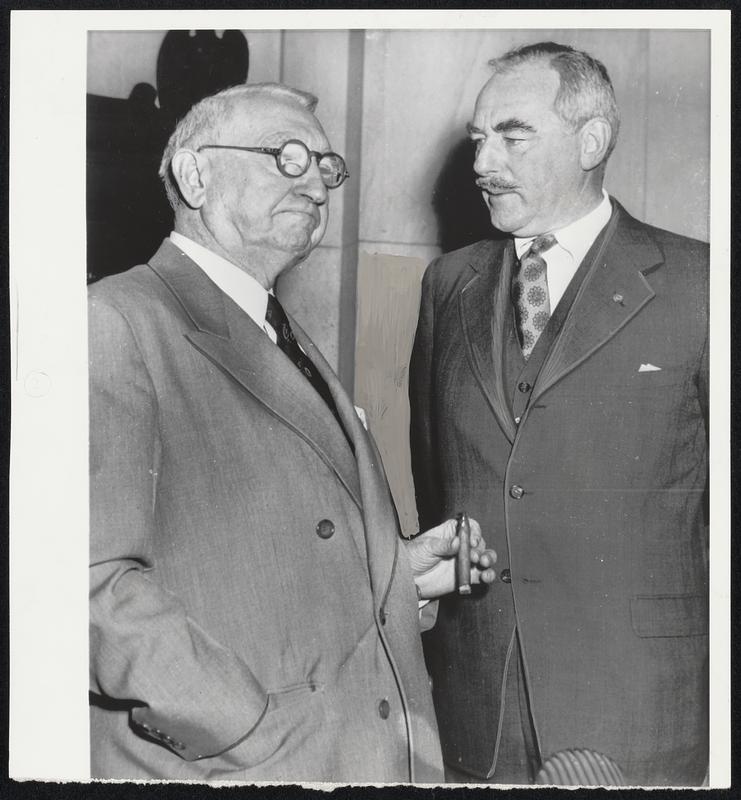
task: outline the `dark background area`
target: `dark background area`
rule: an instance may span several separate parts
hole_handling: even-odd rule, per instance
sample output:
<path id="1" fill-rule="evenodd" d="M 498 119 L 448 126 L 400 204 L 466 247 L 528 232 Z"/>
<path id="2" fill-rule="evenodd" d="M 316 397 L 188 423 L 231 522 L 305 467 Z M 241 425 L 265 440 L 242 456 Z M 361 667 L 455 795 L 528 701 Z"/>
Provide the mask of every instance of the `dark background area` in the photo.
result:
<path id="1" fill-rule="evenodd" d="M 87 282 L 123 271 L 148 259 L 171 230 L 173 216 L 158 174 L 162 153 L 176 124 L 195 102 L 226 87 L 246 82 L 249 66 L 249 45 L 241 31 L 225 31 L 220 39 L 214 31 L 168 31 L 162 43 L 157 60 L 157 88 L 145 82 L 135 85 L 127 100 L 87 94 L 87 139 L 86 204 L 87 224 Z"/>

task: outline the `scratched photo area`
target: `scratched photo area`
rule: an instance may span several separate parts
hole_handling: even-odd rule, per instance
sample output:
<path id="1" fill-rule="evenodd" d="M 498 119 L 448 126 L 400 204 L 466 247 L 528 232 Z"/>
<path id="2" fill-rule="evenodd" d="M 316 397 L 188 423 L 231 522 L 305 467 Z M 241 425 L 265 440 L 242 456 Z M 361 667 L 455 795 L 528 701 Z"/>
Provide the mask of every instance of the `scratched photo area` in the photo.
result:
<path id="1" fill-rule="evenodd" d="M 90 777 L 120 780 L 682 787 L 709 785 L 708 279 L 711 51 L 709 30 L 611 29 L 470 29 L 453 30 L 92 30 L 87 32 L 86 211 L 90 404 Z"/>

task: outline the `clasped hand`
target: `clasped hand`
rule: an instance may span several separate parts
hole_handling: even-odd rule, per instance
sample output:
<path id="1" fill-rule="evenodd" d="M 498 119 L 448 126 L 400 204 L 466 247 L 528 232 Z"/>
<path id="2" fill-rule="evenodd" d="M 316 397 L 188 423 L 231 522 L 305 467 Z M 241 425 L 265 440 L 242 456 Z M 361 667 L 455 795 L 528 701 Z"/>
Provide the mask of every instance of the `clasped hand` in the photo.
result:
<path id="1" fill-rule="evenodd" d="M 422 599 L 432 599 L 456 590 L 455 563 L 460 541 L 456 533 L 456 521 L 451 519 L 407 541 L 406 547 L 415 583 Z M 497 559 L 496 551 L 486 548 L 479 524 L 470 518 L 470 539 L 471 583 L 491 583 L 497 578 L 493 566 Z"/>

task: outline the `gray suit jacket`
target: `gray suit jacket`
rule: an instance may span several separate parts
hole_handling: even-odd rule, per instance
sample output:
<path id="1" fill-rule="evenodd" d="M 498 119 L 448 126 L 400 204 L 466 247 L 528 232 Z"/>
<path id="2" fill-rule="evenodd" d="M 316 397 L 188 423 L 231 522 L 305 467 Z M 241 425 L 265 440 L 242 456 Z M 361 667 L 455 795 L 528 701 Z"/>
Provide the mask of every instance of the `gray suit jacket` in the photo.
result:
<path id="1" fill-rule="evenodd" d="M 428 526 L 464 508 L 480 522 L 486 542 L 498 552 L 497 570 L 509 570 L 512 582 L 499 581 L 464 599 L 451 596 L 440 601 L 437 625 L 425 636 L 445 761 L 474 775 L 487 776 L 495 768 L 503 681 L 513 672 L 508 646 L 515 625 L 519 633 L 536 745 L 543 758 L 564 748 L 590 747 L 615 758 L 634 784 L 699 784 L 706 770 L 708 738 L 707 537 L 704 503 L 707 451 L 707 245 L 639 223 L 613 201 L 616 207 L 605 238 L 533 385 L 522 387 L 531 397 L 518 425 L 509 409 L 515 386 L 504 386 L 502 366 L 514 249 L 511 242 L 486 241 L 439 258 L 427 271 L 410 376 L 413 462 L 421 525 Z"/>
<path id="2" fill-rule="evenodd" d="M 149 263 L 94 285 L 90 289 L 91 693 L 92 774 L 97 777 L 264 780 L 381 781 L 437 781 L 442 777 L 439 744 L 419 636 L 415 592 L 379 455 L 331 368 L 295 322 L 295 335 L 327 382 L 355 452 L 325 404 L 284 353 L 168 239 Z"/>

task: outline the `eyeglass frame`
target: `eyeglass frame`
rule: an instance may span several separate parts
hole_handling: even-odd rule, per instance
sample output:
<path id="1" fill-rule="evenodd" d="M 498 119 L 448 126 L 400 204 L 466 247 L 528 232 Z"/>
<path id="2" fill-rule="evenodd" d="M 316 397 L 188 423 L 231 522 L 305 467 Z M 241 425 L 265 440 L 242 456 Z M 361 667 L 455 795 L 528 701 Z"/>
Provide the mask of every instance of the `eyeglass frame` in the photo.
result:
<path id="1" fill-rule="evenodd" d="M 196 152 L 206 149 L 226 149 L 266 154 L 271 155 L 275 158 L 276 166 L 281 174 L 289 178 L 300 178 L 310 169 L 312 156 L 316 157 L 318 166 L 321 160 L 328 156 L 334 156 L 340 159 L 344 167 L 339 181 L 336 185 L 331 186 L 323 182 L 327 189 L 337 189 L 350 177 L 344 157 L 333 151 L 321 152 L 312 150 L 302 141 L 298 139 L 289 139 L 279 147 L 251 147 L 217 144 L 205 144 L 196 148 Z M 291 175 L 282 168 L 279 158 L 285 147 L 290 144 L 299 144 L 305 149 L 309 156 L 306 167 L 299 175 Z"/>

